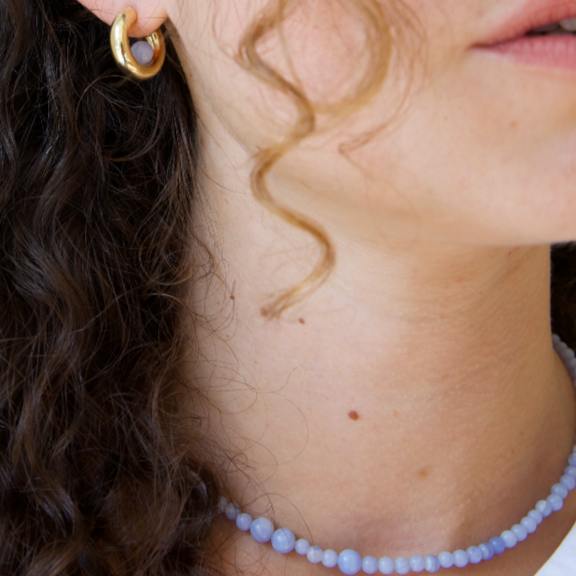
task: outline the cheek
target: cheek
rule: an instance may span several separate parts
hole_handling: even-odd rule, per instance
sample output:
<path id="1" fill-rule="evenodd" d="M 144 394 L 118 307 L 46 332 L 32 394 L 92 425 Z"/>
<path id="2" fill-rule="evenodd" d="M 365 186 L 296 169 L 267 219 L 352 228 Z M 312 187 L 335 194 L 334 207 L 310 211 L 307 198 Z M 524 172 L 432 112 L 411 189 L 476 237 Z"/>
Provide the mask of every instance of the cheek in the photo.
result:
<path id="1" fill-rule="evenodd" d="M 193 11 L 184 10 L 175 22 L 179 37 L 179 52 L 187 70 L 194 100 L 203 120 L 217 119 L 238 142 L 251 153 L 275 143 L 282 139 L 298 117 L 293 94 L 273 87 L 264 79 L 244 69 L 234 60 L 245 32 L 264 6 L 276 4 L 267 0 L 257 2 L 242 0 L 234 2 L 232 6 L 227 2 L 199 2 L 202 9 Z M 284 22 L 282 40 L 276 31 L 256 42 L 256 49 L 263 62 L 295 86 L 302 86 L 307 97 L 313 102 L 334 102 L 345 96 L 364 72 L 364 27 L 358 16 L 346 8 L 348 3 L 318 1 L 314 2 L 299 2 Z"/>
<path id="2" fill-rule="evenodd" d="M 388 230 L 399 228 L 431 238 L 486 243 L 535 243 L 566 240 L 576 236 L 575 219 L 569 217 L 575 208 L 574 139 L 558 135 L 574 132 L 574 121 L 566 130 L 566 118 L 576 118 L 573 103 L 556 104 L 562 100 L 549 92 L 556 88 L 547 85 L 533 94 L 489 63 L 472 58 L 466 48 L 456 49 L 438 41 L 428 45 L 431 67 L 424 88 L 420 85 L 402 114 L 371 141 L 350 155 L 365 172 L 343 159 L 338 146 L 385 123 L 390 118 L 392 86 L 398 87 L 395 75 L 373 101 L 336 131 L 318 134 L 303 143 L 300 149 L 283 159 L 275 171 L 274 194 L 281 202 L 286 189 L 285 201 L 321 221 L 328 217 L 365 230 L 367 225 Z M 203 0 L 195 4 L 195 13 L 175 21 L 181 38 L 181 53 L 189 73 L 193 96 L 202 121 L 216 135 L 221 127 L 250 155 L 281 140 L 298 116 L 292 100 L 239 67 L 233 60 L 244 32 L 268 0 L 224 2 Z M 312 100 L 337 100 L 346 94 L 362 67 L 365 28 L 361 19 L 347 9 L 350 3 L 302 2 L 284 25 L 285 47 L 274 34 L 257 45 L 262 59 L 289 80 L 296 81 L 283 48 L 289 53 L 299 78 Z M 542 102 L 555 102 L 553 110 L 542 110 Z"/>
<path id="3" fill-rule="evenodd" d="M 496 66 L 493 62 L 470 53 L 415 96 L 399 124 L 384 132 L 363 150 L 358 151 L 357 158 L 374 176 L 374 181 L 388 182 L 413 209 L 414 221 L 431 234 L 446 240 L 480 243 L 537 244 L 566 241 L 576 237 L 576 120 L 576 100 L 563 98 L 566 88 L 563 82 L 544 82 L 533 76 L 534 86 L 529 87 L 520 82 L 521 76 L 512 69 Z M 378 203 L 381 195 L 375 189 L 371 197 Z"/>
<path id="4" fill-rule="evenodd" d="M 317 1 L 299 3 L 286 21 L 284 27 L 285 51 L 278 42 L 272 39 L 269 45 L 263 45 L 263 55 L 284 77 L 302 86 L 308 98 L 318 104 L 334 103 L 346 98 L 367 72 L 370 52 L 367 45 L 367 30 L 370 31 L 370 21 L 365 21 L 352 2 Z M 288 53 L 292 64 L 291 69 L 287 57 Z"/>

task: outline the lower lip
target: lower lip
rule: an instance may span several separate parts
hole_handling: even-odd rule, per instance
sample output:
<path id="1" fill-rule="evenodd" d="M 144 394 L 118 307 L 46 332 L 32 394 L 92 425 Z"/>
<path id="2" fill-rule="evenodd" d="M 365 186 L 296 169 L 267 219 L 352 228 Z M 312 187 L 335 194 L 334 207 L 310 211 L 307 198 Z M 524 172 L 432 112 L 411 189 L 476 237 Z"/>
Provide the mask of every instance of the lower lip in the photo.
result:
<path id="1" fill-rule="evenodd" d="M 549 68 L 553 68 L 576 72 L 576 35 L 547 35 L 545 36 L 525 36 L 492 45 L 478 47 L 481 49 L 516 61 L 535 66 Z"/>

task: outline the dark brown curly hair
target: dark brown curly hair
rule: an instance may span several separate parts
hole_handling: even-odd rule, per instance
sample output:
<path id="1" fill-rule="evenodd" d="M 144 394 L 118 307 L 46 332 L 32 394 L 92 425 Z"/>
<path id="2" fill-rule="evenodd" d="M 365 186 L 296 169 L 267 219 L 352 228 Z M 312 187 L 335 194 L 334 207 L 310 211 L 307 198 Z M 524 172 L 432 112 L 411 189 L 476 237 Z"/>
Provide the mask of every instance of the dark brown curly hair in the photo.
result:
<path id="1" fill-rule="evenodd" d="M 171 45 L 162 74 L 146 84 L 125 81 L 118 73 L 108 47 L 108 28 L 74 0 L 0 0 L 0 527 L 0 574 L 19 576 L 96 575 L 173 576 L 209 573 L 204 541 L 218 507 L 218 473 L 205 464 L 212 460 L 195 418 L 180 415 L 178 367 L 182 348 L 191 331 L 185 299 L 194 270 L 206 273 L 206 255 L 190 233 L 197 165 L 196 118 L 182 70 Z M 574 346 L 574 293 L 576 266 L 571 247 L 556 250 L 553 307 L 557 331 Z M 246 61 L 262 76 L 270 75 L 254 51 L 244 50 Z M 368 97 L 384 76 L 388 56 L 378 64 L 382 73 L 359 91 Z M 275 149 L 259 158 L 262 170 L 267 170 L 279 151 Z M 255 185 L 264 200 L 271 202 L 256 171 Z M 307 130 L 313 130 L 313 112 L 302 106 L 310 121 Z M 255 36 L 266 31 L 260 26 L 251 31 Z"/>
<path id="2" fill-rule="evenodd" d="M 185 424 L 176 411 L 177 367 L 183 339 L 183 300 L 194 259 L 189 233 L 196 165 L 195 116 L 188 89 L 173 50 L 161 75 L 149 83 L 124 82 L 112 59 L 107 41 L 109 29 L 74 0 L 1 0 L 0 11 L 0 385 L 0 573 L 14 575 L 178 575 L 203 573 L 202 544 L 217 506 L 218 488 L 205 467 L 193 423 Z"/>

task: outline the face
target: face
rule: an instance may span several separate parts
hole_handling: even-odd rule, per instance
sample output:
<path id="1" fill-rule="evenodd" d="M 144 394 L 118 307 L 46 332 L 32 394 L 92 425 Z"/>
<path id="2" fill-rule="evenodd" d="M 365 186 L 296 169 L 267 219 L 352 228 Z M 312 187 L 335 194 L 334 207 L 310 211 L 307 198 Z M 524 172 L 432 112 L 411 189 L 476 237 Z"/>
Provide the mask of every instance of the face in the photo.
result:
<path id="1" fill-rule="evenodd" d="M 319 130 L 280 160 L 269 181 L 273 197 L 322 223 L 331 233 L 379 241 L 399 240 L 485 245 L 528 245 L 566 241 L 576 238 L 576 104 L 576 67 L 549 61 L 535 63 L 494 47 L 493 42 L 502 29 L 511 30 L 528 10 L 541 17 L 543 6 L 516 0 L 404 0 L 405 10 L 388 10 L 397 40 L 388 77 L 371 102 L 338 124 L 328 115 L 318 115 Z M 297 116 L 292 101 L 238 66 L 233 58 L 243 33 L 267 0 L 174 0 L 166 9 L 179 38 L 176 43 L 186 68 L 194 100 L 205 128 L 203 140 L 214 134 L 234 162 L 245 163 L 251 155 L 281 139 Z M 304 89 L 313 101 L 336 101 L 354 86 L 350 79 L 360 78 L 365 64 L 365 23 L 350 2 L 301 0 L 285 21 L 285 44 Z M 290 78 L 291 72 L 276 34 L 257 45 L 264 60 Z M 367 142 L 343 155 L 341 149 L 359 136 L 380 128 Z M 576 14 L 576 2 L 567 8 Z M 478 46 L 491 43 L 490 50 Z"/>

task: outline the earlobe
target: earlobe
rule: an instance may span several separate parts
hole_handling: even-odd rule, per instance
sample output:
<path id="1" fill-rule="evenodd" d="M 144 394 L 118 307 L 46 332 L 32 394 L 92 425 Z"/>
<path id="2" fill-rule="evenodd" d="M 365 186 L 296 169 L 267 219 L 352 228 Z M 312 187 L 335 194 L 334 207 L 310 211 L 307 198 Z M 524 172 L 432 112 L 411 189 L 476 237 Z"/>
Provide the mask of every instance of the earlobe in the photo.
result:
<path id="1" fill-rule="evenodd" d="M 165 7 L 165 3 L 161 0 L 79 0 L 81 4 L 87 8 L 107 24 L 111 26 L 115 19 L 122 10 L 128 7 L 133 7 L 138 15 L 138 21 L 130 28 L 130 36 L 135 37 L 143 37 L 149 35 L 162 26 L 167 18 L 167 13 Z"/>

